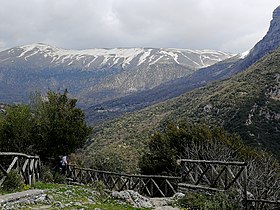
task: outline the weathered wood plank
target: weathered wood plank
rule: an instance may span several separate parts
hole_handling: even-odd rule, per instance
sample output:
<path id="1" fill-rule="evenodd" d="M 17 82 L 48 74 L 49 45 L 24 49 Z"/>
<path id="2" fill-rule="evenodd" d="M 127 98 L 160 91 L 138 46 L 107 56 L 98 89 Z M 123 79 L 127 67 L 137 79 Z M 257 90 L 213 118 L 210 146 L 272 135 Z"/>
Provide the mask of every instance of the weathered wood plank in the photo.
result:
<path id="1" fill-rule="evenodd" d="M 35 160 L 33 159 L 31 159 L 30 166 L 30 171 L 33 172 L 34 168 L 34 164 Z"/>
<path id="2" fill-rule="evenodd" d="M 13 161 L 12 162 L 7 170 L 7 173 L 11 173 L 10 172 L 14 166 L 17 162 L 18 161 L 18 157 L 14 157 Z"/>
<path id="3" fill-rule="evenodd" d="M 205 190 L 219 192 L 224 192 L 224 190 L 215 188 L 208 187 L 199 185 L 195 185 L 183 183 L 179 183 L 178 186 L 179 191 L 180 191 L 188 189 L 194 189 L 198 190 L 196 189 Z"/>
<path id="4" fill-rule="evenodd" d="M 20 153 L 8 152 L 0 152 L 0 157 L 6 157 L 0 160 L 3 160 L 7 164 L 8 160 L 12 160 L 11 163 L 6 171 L 6 173 L 3 171 L 4 174 L 9 174 L 13 168 L 17 168 L 20 174 L 22 175 L 24 179 L 26 184 L 32 185 L 36 180 L 39 180 L 40 176 L 39 177 L 40 164 L 40 160 L 38 156 L 32 156 Z M 6 178 L 7 177 L 3 177 L 0 182 L 0 185 L 2 185 Z"/>
<path id="5" fill-rule="evenodd" d="M 216 173 L 217 177 L 213 180 L 213 183 L 209 186 L 212 187 L 217 186 L 217 183 L 219 180 L 223 188 L 225 188 L 225 186 L 226 186 L 224 182 L 221 178 L 221 176 L 225 170 L 226 170 L 227 166 L 224 166 L 220 172 L 217 171 L 215 167 L 211 164 L 212 170 Z"/>
<path id="6" fill-rule="evenodd" d="M 247 166 L 247 163 L 245 162 L 232 162 L 218 161 L 210 160 L 212 161 L 208 160 L 200 160 L 184 159 L 179 159 L 178 161 L 177 159 L 177 164 L 181 164 L 182 162 L 197 163 L 205 163 L 212 164 L 227 165 L 245 166 Z"/>
<path id="7" fill-rule="evenodd" d="M 167 184 L 175 195 L 176 191 L 171 183 L 166 179 L 167 180 L 165 180 Z"/>
<path id="8" fill-rule="evenodd" d="M 165 197 L 167 196 L 163 193 L 158 185 L 154 180 L 155 179 L 151 179 L 151 181 L 153 185 L 152 186 L 154 185 L 156 187 L 156 191 L 154 192 L 152 196 L 156 195 L 157 191 L 158 192 L 164 197 Z"/>
<path id="9" fill-rule="evenodd" d="M 226 190 L 230 188 L 232 185 L 232 184 L 236 183 L 241 190 L 242 188 L 241 184 L 237 181 L 238 177 L 239 179 L 242 172 L 244 169 L 244 167 L 243 167 L 241 168 L 240 169 L 236 175 L 234 175 L 234 174 L 231 170 L 230 168 L 227 168 L 228 171 L 231 176 L 232 176 L 233 180 L 230 182 L 228 184 L 225 188 Z"/>
<path id="10" fill-rule="evenodd" d="M 188 166 L 185 165 L 184 167 L 188 170 L 185 172 L 185 174 L 183 178 L 184 181 L 188 175 L 188 177 L 189 177 L 194 184 L 196 182 L 195 179 L 191 173 L 194 169 L 195 165 L 193 165 L 189 170 Z"/>
<path id="11" fill-rule="evenodd" d="M 22 167 L 23 172 L 25 173 L 26 171 L 27 166 L 29 162 L 29 159 L 26 159 Z"/>
<path id="12" fill-rule="evenodd" d="M 280 200 L 274 200 L 276 201 L 261 199 L 248 199 L 249 202 L 266 203 L 271 204 L 280 205 Z"/>
<path id="13" fill-rule="evenodd" d="M 32 156 L 21 153 L 7 152 L 0 152 L 0 156 L 11 156 L 24 157 L 30 159 L 35 158 L 36 159 L 40 159 L 40 157 L 38 156 Z"/>
<path id="14" fill-rule="evenodd" d="M 202 179 L 203 177 L 204 179 L 208 184 L 209 185 L 211 184 L 209 180 L 206 175 L 205 175 L 210 168 L 210 166 L 209 164 L 205 170 L 202 170 L 199 165 L 197 165 L 197 168 L 200 173 L 201 173 L 197 180 L 196 181 L 195 185 L 198 185 Z"/>
<path id="15" fill-rule="evenodd" d="M 143 184 L 142 190 L 139 191 L 142 193 L 143 193 L 145 189 L 148 194 L 148 196 L 150 196 L 151 198 L 152 194 L 148 188 L 147 185 L 149 183 L 149 179 L 147 183 L 144 182 L 142 178 L 141 181 L 142 185 Z"/>
<path id="16" fill-rule="evenodd" d="M 7 174 L 5 177 L 4 175 L 0 181 L 0 187 L 2 185 L 5 180 L 7 176 Z"/>

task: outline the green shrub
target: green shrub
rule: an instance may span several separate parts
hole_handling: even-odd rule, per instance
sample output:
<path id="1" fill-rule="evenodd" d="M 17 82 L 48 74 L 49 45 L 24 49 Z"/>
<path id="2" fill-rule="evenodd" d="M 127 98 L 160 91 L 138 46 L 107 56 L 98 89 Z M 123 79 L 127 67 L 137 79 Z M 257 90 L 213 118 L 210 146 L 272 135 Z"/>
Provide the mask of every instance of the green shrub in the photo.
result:
<path id="1" fill-rule="evenodd" d="M 101 181 L 97 181 L 93 183 L 92 186 L 94 189 L 95 190 L 100 193 L 101 196 L 104 196 L 106 194 L 105 191 L 107 188 L 105 184 L 103 184 L 105 183 Z"/>
<path id="2" fill-rule="evenodd" d="M 189 159 L 218 160 L 239 160 L 241 157 L 241 151 L 243 151 L 245 147 L 241 140 L 238 136 L 228 133 L 221 128 L 210 128 L 205 125 L 182 124 L 178 126 L 170 124 L 165 127 L 163 131 L 152 135 L 148 143 L 148 149 L 143 155 L 139 162 L 139 166 L 142 174 L 150 174 L 173 175 L 180 175 L 180 169 L 175 161 L 181 157 Z"/>
<path id="3" fill-rule="evenodd" d="M 209 195 L 198 193 L 187 193 L 183 198 L 179 199 L 177 204 L 181 207 L 184 208 L 192 210 L 221 210 L 219 209 L 226 210 L 233 210 L 238 209 L 237 202 L 230 199 L 229 196 L 223 193 L 218 193 L 214 195 Z"/>
<path id="4" fill-rule="evenodd" d="M 52 183 L 54 182 L 53 175 L 50 168 L 47 166 L 42 166 L 41 169 L 41 179 L 43 182 Z"/>
<path id="5" fill-rule="evenodd" d="M 123 156 L 121 154 L 122 149 L 121 147 L 117 147 L 109 146 L 110 147 L 105 147 L 95 152 L 93 157 L 89 157 L 88 160 L 89 158 L 88 163 L 89 161 L 91 165 L 88 167 L 92 168 L 105 171 L 120 172 L 121 172 L 125 171 L 125 167 L 126 163 Z"/>
<path id="6" fill-rule="evenodd" d="M 65 184 L 66 183 L 66 179 L 65 175 L 59 174 L 61 173 L 56 172 L 54 175 L 54 180 L 53 178 L 54 183 Z"/>
<path id="7" fill-rule="evenodd" d="M 24 184 L 23 187 L 24 190 L 30 190 L 31 188 L 31 186 L 29 185 Z"/>
<path id="8" fill-rule="evenodd" d="M 7 176 L 2 186 L 3 190 L 7 192 L 19 191 L 24 189 L 24 183 L 23 179 L 18 170 L 14 169 L 13 168 Z"/>

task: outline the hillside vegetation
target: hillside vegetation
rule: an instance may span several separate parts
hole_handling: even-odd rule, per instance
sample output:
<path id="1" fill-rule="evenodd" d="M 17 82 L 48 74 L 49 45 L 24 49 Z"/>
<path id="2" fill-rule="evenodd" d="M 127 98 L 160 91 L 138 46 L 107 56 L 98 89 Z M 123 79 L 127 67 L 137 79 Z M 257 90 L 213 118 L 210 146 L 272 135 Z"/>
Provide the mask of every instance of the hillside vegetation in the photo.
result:
<path id="1" fill-rule="evenodd" d="M 279 156 L 280 140 L 279 142 L 280 96 L 279 87 L 280 49 L 266 56 L 243 72 L 226 80 L 213 83 L 205 87 L 198 89 L 162 103 L 149 107 L 138 112 L 129 114 L 123 117 L 95 126 L 91 142 L 89 142 L 86 153 L 93 156 L 99 154 L 104 156 L 113 157 L 110 161 L 114 162 L 118 156 L 118 161 L 124 161 L 133 168 L 126 168 L 127 171 L 135 170 L 135 165 L 142 153 L 149 138 L 156 130 L 160 130 L 170 121 L 176 123 L 184 122 L 197 123 L 204 123 L 211 126 L 220 126 L 231 132 L 235 132 L 239 134 L 247 144 L 271 150 L 275 155 Z"/>

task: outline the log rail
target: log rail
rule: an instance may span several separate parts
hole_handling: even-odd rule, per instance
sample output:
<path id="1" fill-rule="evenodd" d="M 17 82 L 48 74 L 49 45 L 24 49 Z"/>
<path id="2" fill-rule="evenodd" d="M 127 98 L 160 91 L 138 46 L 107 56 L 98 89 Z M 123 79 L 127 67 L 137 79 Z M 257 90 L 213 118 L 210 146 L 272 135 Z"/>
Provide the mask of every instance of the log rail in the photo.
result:
<path id="1" fill-rule="evenodd" d="M 233 186 L 236 186 L 237 188 L 246 190 L 247 184 L 247 163 L 243 162 L 230 162 L 220 161 L 198 160 L 185 159 L 181 159 L 176 162 L 182 166 L 182 182 L 186 182 L 191 185 L 193 185 L 193 188 L 204 188 L 204 189 L 208 188 L 214 191 L 225 191 L 229 189 Z"/>
<path id="2" fill-rule="evenodd" d="M 40 176 L 40 160 L 39 156 L 30 156 L 22 153 L 4 152 L 0 152 L 0 186 L 2 186 L 8 175 L 12 170 L 13 169 L 17 169 L 24 179 L 25 183 L 31 186 L 37 181 L 39 180 Z"/>
<path id="3" fill-rule="evenodd" d="M 253 203 L 257 206 L 266 206 L 261 209 L 280 209 L 280 200 L 276 200 L 254 199 L 248 198 L 247 191 L 248 180 L 247 167 L 247 162 L 231 162 L 219 161 L 199 160 L 185 159 L 177 160 L 178 165 L 181 165 L 182 169 L 182 183 L 178 183 L 178 190 L 181 192 L 185 192 L 190 189 L 211 191 L 218 192 L 224 192 L 232 188 L 239 189 L 242 193 L 243 201 L 245 204 L 245 210 L 249 209 L 248 205 Z"/>
<path id="4" fill-rule="evenodd" d="M 69 165 L 67 173 L 68 178 L 71 178 L 73 181 L 86 184 L 94 183 L 98 181 L 102 181 L 109 190 L 114 190 L 118 191 L 127 190 L 133 190 L 138 192 L 143 195 L 146 195 L 150 197 L 167 197 L 171 196 L 177 192 L 177 186 L 180 181 L 181 177 L 164 176 L 154 175 L 132 175 L 123 173 L 119 173 L 97 170 L 76 167 L 75 165 Z"/>

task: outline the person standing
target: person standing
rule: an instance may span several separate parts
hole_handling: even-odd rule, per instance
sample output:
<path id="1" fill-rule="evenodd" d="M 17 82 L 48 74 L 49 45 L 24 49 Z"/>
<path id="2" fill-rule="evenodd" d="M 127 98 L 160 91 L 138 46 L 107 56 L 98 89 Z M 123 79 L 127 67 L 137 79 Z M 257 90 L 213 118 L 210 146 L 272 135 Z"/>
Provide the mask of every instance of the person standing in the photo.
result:
<path id="1" fill-rule="evenodd" d="M 67 166 L 68 164 L 67 160 L 67 156 L 65 154 L 63 157 L 62 155 L 61 161 L 62 175 L 66 175 Z"/>

